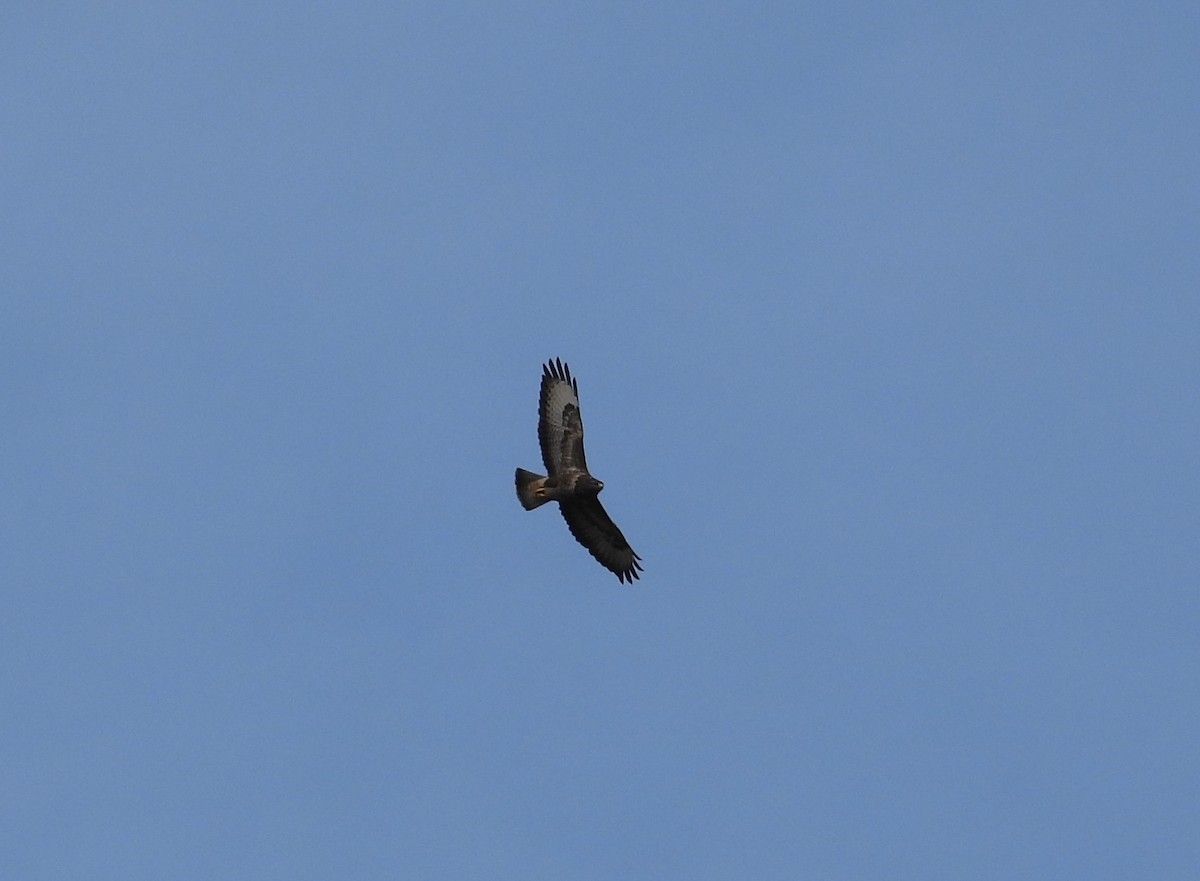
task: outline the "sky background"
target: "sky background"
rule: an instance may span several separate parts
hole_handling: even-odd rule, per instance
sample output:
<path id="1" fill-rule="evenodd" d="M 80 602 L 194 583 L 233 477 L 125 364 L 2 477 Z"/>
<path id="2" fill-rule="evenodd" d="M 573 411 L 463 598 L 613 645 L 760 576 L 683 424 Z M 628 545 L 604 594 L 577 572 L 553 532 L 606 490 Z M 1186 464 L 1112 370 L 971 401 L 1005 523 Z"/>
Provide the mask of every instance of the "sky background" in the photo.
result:
<path id="1" fill-rule="evenodd" d="M 1200 876 L 1200 52 L 1196 3 L 155 3 L 9 3 L 0 21 L 0 530 L 0 876 L 16 879 L 912 879 L 1194 879 Z M 522 512 L 511 488 L 515 466 L 539 469 L 535 408 L 542 361 L 558 355 L 578 376 L 591 469 L 608 484 L 601 499 L 645 562 L 642 581 L 624 587 L 573 541 L 555 509 Z"/>

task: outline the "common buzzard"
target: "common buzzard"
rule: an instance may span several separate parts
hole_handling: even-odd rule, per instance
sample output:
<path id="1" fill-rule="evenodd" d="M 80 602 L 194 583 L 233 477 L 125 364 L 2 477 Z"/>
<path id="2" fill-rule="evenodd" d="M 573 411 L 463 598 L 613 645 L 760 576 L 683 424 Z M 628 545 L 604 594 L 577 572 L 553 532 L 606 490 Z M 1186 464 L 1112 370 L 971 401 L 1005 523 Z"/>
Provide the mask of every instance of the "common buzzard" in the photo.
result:
<path id="1" fill-rule="evenodd" d="M 557 359 L 544 365 L 540 393 L 538 435 L 543 461 L 550 475 L 543 476 L 518 468 L 515 478 L 518 500 L 527 511 L 556 500 L 572 534 L 605 568 L 616 574 L 622 583 L 639 579 L 640 557 L 634 552 L 597 499 L 604 484 L 588 473 L 583 446 L 584 431 L 581 418 L 577 384 L 566 365 Z"/>

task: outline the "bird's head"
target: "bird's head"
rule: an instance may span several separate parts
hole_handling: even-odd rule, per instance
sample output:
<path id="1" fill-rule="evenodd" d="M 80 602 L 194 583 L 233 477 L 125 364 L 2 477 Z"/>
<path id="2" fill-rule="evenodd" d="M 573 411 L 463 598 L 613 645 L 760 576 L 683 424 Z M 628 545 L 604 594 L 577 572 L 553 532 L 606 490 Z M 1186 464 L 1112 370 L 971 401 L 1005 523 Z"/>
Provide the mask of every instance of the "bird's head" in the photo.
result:
<path id="1" fill-rule="evenodd" d="M 579 488 L 586 492 L 597 494 L 602 490 L 604 486 L 603 482 L 589 475 L 581 480 Z"/>

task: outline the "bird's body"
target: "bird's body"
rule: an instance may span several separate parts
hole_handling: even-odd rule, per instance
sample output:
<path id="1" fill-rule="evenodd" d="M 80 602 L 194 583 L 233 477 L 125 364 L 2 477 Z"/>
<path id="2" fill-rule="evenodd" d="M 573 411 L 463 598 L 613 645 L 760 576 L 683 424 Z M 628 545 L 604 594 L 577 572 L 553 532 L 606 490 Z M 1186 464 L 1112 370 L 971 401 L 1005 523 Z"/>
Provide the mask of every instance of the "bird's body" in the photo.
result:
<path id="1" fill-rule="evenodd" d="M 577 384 L 566 365 L 557 359 L 544 365 L 539 404 L 538 436 L 544 464 L 549 474 L 544 476 L 518 468 L 515 479 L 518 500 L 527 511 L 551 501 L 557 502 L 572 534 L 600 563 L 615 574 L 621 582 L 637 580 L 640 569 L 639 558 L 599 502 L 598 495 L 605 485 L 588 473 L 583 445 L 583 426 L 580 413 Z"/>
<path id="2" fill-rule="evenodd" d="M 602 482 L 597 481 L 585 472 L 575 471 L 555 477 L 545 477 L 517 468 L 517 477 L 518 497 L 526 510 L 531 510 L 549 501 L 569 501 L 577 496 L 582 498 L 586 494 L 596 495 L 603 486 Z"/>

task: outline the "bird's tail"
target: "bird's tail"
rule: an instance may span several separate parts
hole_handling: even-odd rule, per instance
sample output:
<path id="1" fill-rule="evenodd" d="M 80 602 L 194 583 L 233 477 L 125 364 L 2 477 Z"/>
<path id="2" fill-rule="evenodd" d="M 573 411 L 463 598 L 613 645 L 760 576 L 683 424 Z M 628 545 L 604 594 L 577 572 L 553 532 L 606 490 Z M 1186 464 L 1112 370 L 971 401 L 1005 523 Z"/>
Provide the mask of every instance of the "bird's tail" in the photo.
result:
<path id="1" fill-rule="evenodd" d="M 517 467 L 515 478 L 517 497 L 525 510 L 531 510 L 545 503 L 549 499 L 537 497 L 536 492 L 547 478 Z"/>

